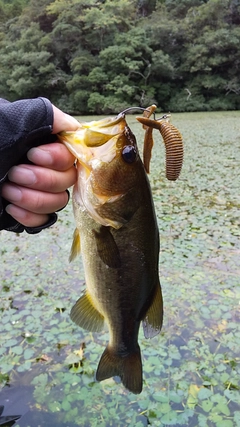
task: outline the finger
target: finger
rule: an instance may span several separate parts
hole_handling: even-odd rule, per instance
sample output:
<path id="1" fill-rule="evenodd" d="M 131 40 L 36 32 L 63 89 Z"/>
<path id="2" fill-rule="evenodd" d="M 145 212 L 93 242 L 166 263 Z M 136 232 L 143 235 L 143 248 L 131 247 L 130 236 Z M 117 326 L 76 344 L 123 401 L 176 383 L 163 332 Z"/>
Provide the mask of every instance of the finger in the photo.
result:
<path id="1" fill-rule="evenodd" d="M 28 159 L 33 163 L 37 165 L 46 167 L 47 168 L 51 168 L 56 170 L 63 171 L 69 169 L 74 163 L 75 159 L 68 149 L 63 144 L 59 142 L 55 142 L 50 144 L 44 145 L 30 149 L 27 154 Z"/>
<path id="2" fill-rule="evenodd" d="M 23 187 L 13 184 L 9 183 L 5 183 L 2 188 L 2 196 L 11 203 L 24 209 L 34 213 L 41 214 L 46 214 L 57 211 L 63 208 L 68 202 L 68 195 L 66 191 L 55 194 L 36 190 L 31 189 Z"/>
<path id="3" fill-rule="evenodd" d="M 74 166 L 67 170 L 63 172 L 50 169 L 47 169 L 43 167 L 32 165 L 19 165 L 11 168 L 8 174 L 8 179 L 12 182 L 17 184 L 21 186 L 25 186 L 32 189 L 49 192 L 50 193 L 58 193 L 64 191 L 75 183 L 77 178 L 77 172 Z"/>
<path id="4" fill-rule="evenodd" d="M 30 212 L 19 207 L 15 205 L 9 204 L 6 208 L 7 213 L 12 216 L 15 220 L 27 227 L 38 227 L 43 225 L 47 223 L 48 219 L 48 215 L 46 214 L 38 214 Z"/>
<path id="5" fill-rule="evenodd" d="M 65 113 L 53 105 L 53 113 L 54 117 L 53 124 L 53 129 L 52 133 L 56 134 L 62 131 L 72 131 L 76 130 L 81 126 L 79 122 L 76 119 L 69 115 Z"/>

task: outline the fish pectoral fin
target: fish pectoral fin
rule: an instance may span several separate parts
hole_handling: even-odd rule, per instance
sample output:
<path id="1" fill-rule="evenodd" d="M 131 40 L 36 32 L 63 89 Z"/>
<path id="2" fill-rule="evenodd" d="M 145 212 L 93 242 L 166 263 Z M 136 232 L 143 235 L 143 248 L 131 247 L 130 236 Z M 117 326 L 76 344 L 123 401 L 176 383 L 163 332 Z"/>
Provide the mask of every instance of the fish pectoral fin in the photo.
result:
<path id="1" fill-rule="evenodd" d="M 142 366 L 140 350 L 139 345 L 135 351 L 123 356 L 115 352 L 108 346 L 107 346 L 101 357 L 97 370 L 96 375 L 96 380 L 101 381 L 114 376 L 119 376 L 124 386 L 130 391 L 135 394 L 141 393 L 142 389 Z"/>
<path id="2" fill-rule="evenodd" d="M 99 256 L 104 263 L 105 264 L 109 267 L 114 268 L 119 268 L 121 265 L 121 260 L 119 251 L 117 245 L 111 232 L 109 227 L 102 226 L 99 231 L 94 230 L 94 232 L 96 243 L 97 249 Z"/>
<path id="3" fill-rule="evenodd" d="M 155 291 L 155 293 L 151 304 L 142 322 L 143 326 L 144 334 L 145 338 L 150 338 L 156 335 L 160 332 L 162 326 L 163 318 L 163 302 L 161 288 L 159 280 L 158 282 Z"/>
<path id="4" fill-rule="evenodd" d="M 73 240 L 72 244 L 69 258 L 69 262 L 72 262 L 80 253 L 80 234 L 78 229 L 76 228 L 73 235 Z"/>
<path id="5" fill-rule="evenodd" d="M 81 327 L 89 331 L 94 332 L 98 332 L 102 330 L 104 326 L 104 318 L 94 306 L 91 301 L 91 297 L 87 293 L 80 297 L 71 310 L 70 316 L 71 320 Z"/>

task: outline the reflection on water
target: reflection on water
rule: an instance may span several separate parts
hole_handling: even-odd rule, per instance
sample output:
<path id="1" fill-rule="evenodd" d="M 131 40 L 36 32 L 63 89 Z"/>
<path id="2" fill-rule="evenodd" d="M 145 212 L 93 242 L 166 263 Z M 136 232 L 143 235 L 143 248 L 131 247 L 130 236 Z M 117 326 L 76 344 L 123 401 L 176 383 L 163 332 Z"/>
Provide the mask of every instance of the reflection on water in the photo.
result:
<path id="1" fill-rule="evenodd" d="M 237 148 L 240 131 L 239 111 L 232 114 L 225 113 L 223 121 L 220 113 L 174 115 L 173 122 L 182 132 L 185 142 L 185 158 L 181 179 L 175 183 L 168 183 L 164 177 L 164 149 L 157 133 L 150 175 L 158 219 L 161 238 L 160 272 L 165 306 L 164 324 L 161 335 L 146 341 L 141 331 L 139 342 L 142 350 L 144 379 L 143 392 L 138 396 L 128 393 L 115 378 L 97 384 L 94 377 L 98 361 L 108 337 L 106 333 L 91 334 L 80 329 L 69 320 L 69 311 L 85 284 L 81 260 L 68 265 L 68 257 L 74 225 L 70 206 L 60 214 L 60 220 L 53 228 L 35 236 L 1 233 L 1 292 L 0 379 L 1 386 L 0 405 L 4 405 L 4 415 L 22 414 L 16 425 L 21 427 L 66 426 L 146 426 L 173 425 L 234 427 L 240 425 L 239 392 L 240 388 L 239 327 L 240 316 L 239 305 L 240 298 L 239 199 L 240 177 L 238 169 L 240 152 Z M 130 118 L 133 131 L 139 133 L 139 126 Z"/>

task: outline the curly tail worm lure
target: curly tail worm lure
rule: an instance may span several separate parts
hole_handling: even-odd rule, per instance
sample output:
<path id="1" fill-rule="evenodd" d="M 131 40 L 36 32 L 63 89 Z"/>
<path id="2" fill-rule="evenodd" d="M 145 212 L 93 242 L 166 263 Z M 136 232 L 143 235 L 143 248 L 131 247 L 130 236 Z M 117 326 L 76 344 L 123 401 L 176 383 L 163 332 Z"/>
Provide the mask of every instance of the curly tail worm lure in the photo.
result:
<path id="1" fill-rule="evenodd" d="M 165 115 L 158 119 L 149 119 L 150 114 L 155 111 L 156 106 L 152 106 L 145 110 L 149 111 L 149 116 L 146 112 L 144 115 L 149 117 L 137 117 L 137 119 L 143 126 L 146 131 L 145 133 L 144 148 L 144 165 L 148 174 L 151 156 L 151 152 L 153 144 L 152 131 L 154 129 L 158 129 L 162 136 L 165 145 L 166 151 L 166 176 L 168 180 L 176 180 L 179 176 L 182 168 L 183 160 L 183 140 L 181 134 L 177 128 L 168 121 L 169 115 Z M 154 111 L 150 110 L 154 108 Z"/>

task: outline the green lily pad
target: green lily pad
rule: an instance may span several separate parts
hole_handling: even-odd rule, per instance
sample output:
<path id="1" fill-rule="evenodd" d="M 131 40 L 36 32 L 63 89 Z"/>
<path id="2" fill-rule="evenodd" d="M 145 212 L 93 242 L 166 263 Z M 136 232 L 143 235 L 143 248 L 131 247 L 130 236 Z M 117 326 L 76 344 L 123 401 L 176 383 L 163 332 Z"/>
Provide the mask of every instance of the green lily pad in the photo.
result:
<path id="1" fill-rule="evenodd" d="M 161 333 L 152 339 L 145 339 L 141 327 L 139 335 L 143 366 L 143 390 L 141 395 L 133 395 L 125 390 L 117 377 L 99 383 L 94 379 L 97 365 L 108 340 L 108 332 L 93 334 L 78 327 L 69 318 L 70 309 L 85 289 L 83 268 L 81 256 L 69 265 L 68 259 L 73 231 L 75 227 L 71 204 L 58 214 L 60 219 L 54 226 L 35 235 L 1 232 L 1 286 L 0 384 L 1 392 L 7 400 L 20 387 L 22 395 L 30 389 L 31 409 L 45 414 L 54 412 L 62 427 L 69 425 L 98 427 L 152 425 L 194 426 L 233 427 L 240 425 L 240 409 L 239 394 L 240 386 L 239 331 L 240 259 L 239 255 L 240 161 L 239 139 L 240 131 L 240 111 L 208 113 L 172 114 L 172 121 L 183 134 L 185 149 L 184 165 L 180 178 L 175 182 L 168 182 L 165 177 L 165 152 L 159 133 L 154 131 L 154 146 L 149 177 L 155 205 L 161 244 L 159 269 L 164 302 L 164 321 Z M 129 116 L 128 123 L 137 137 L 141 154 L 144 134 L 134 116 Z M 80 121 L 88 120 L 83 116 Z"/>

